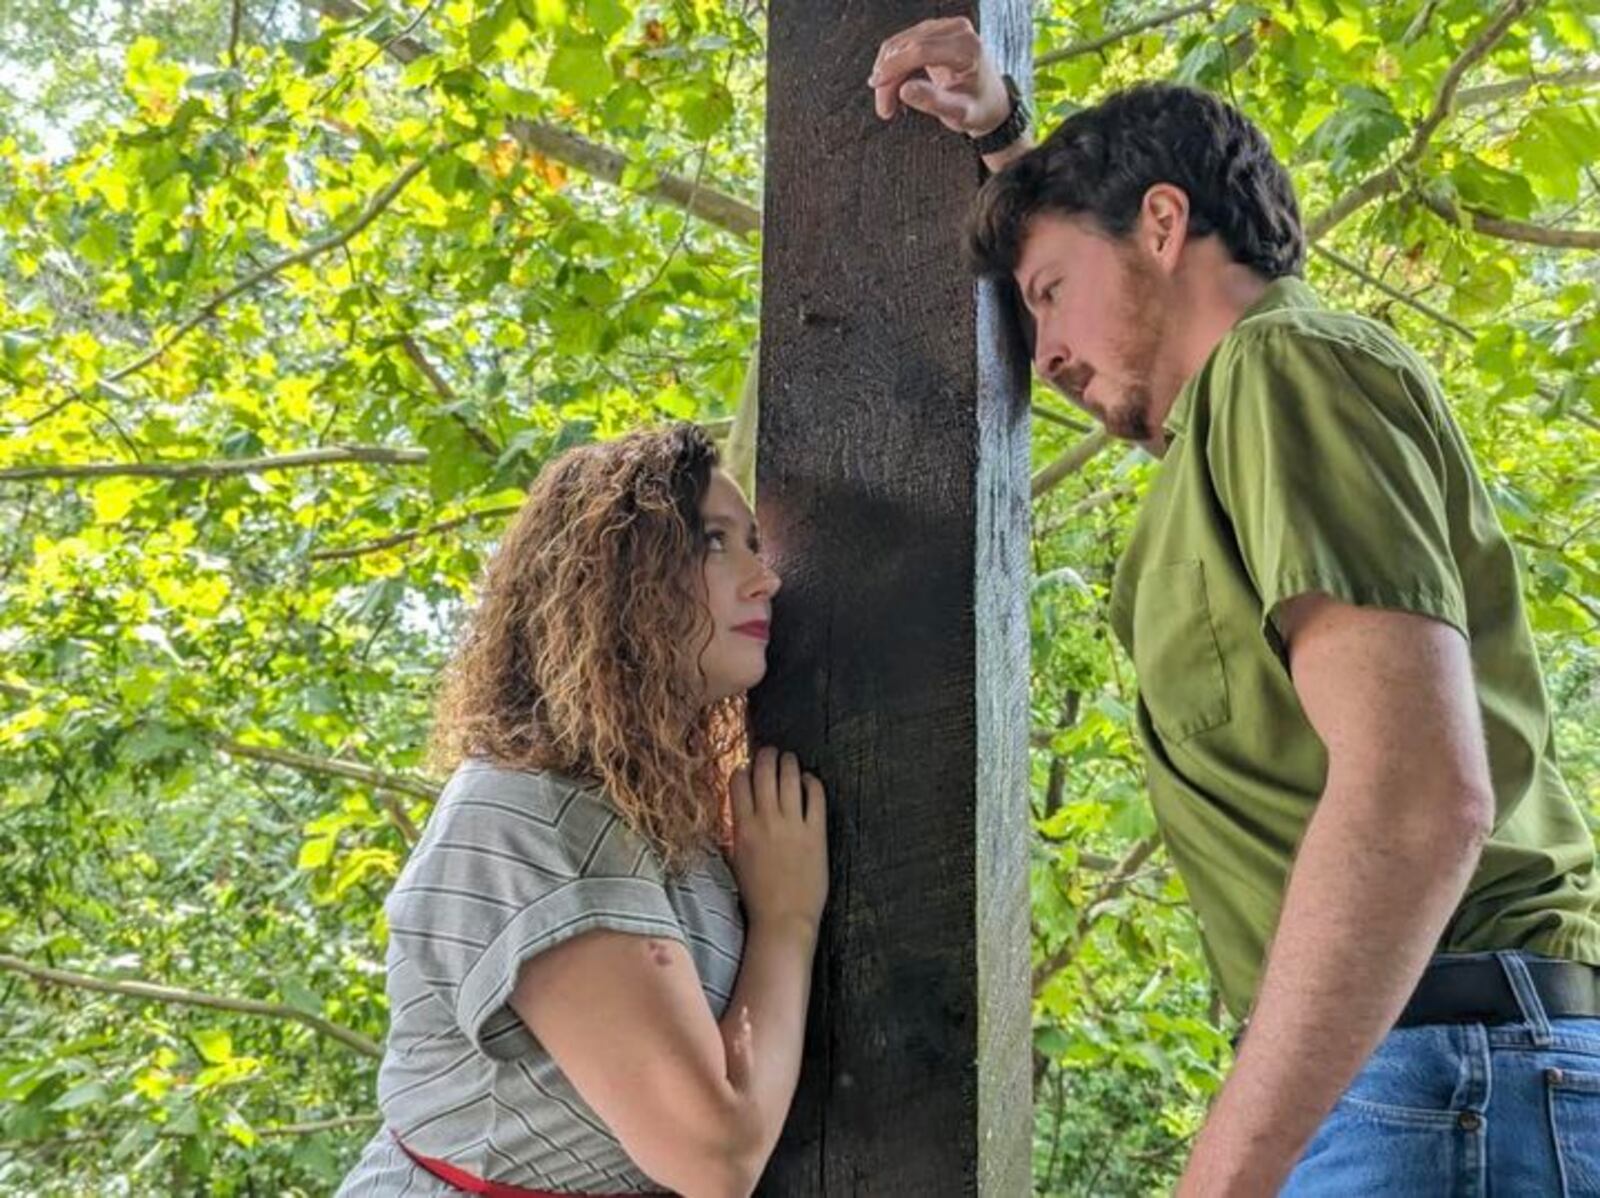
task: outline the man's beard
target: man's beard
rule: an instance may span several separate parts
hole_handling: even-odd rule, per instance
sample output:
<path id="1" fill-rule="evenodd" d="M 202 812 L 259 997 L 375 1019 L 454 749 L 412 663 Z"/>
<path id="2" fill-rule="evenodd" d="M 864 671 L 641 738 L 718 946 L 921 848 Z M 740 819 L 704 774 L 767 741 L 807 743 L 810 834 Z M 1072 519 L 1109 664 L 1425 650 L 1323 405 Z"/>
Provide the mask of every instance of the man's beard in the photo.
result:
<path id="1" fill-rule="evenodd" d="M 1122 256 L 1127 272 L 1126 289 L 1120 306 L 1119 323 L 1126 333 L 1113 348 L 1111 356 L 1123 381 L 1115 405 L 1101 408 L 1098 414 L 1108 433 L 1117 438 L 1137 442 L 1152 440 L 1151 415 L 1154 404 L 1151 380 L 1153 366 L 1164 329 L 1161 277 L 1155 268 L 1132 250 Z"/>

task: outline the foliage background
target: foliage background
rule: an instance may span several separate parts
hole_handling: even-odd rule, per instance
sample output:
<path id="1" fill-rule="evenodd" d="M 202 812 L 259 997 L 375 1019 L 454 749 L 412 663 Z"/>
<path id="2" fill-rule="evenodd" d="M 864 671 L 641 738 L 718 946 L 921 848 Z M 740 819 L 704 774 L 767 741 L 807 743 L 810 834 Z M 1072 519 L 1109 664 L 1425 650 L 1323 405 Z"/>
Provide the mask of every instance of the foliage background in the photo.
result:
<path id="1" fill-rule="evenodd" d="M 504 515 L 551 452 L 664 415 L 700 420 L 727 434 L 754 346 L 758 306 L 764 12 L 758 0 L 403 0 L 368 12 L 348 0 L 203 0 L 187 4 L 2 0 L 0 11 L 0 806 L 0 1193 L 329 1193 L 373 1126 L 374 1051 L 384 1029 L 382 900 L 434 791 L 420 771 L 431 685 Z M 1293 168 L 1316 244 L 1309 275 L 1335 301 L 1392 322 L 1441 372 L 1521 556 L 1569 778 L 1600 824 L 1600 265 L 1600 21 L 1591 0 L 1292 0 L 1182 4 L 1051 1 L 1035 6 L 1042 124 L 1133 78 L 1165 75 L 1222 91 L 1258 121 Z M 1036 400 L 1033 621 L 1036 1183 L 1040 1194 L 1140 1194 L 1168 1185 L 1230 1054 L 1179 885 L 1154 837 L 1129 721 L 1133 681 L 1107 630 L 1109 573 L 1151 469 L 1143 454 L 1110 448 L 1043 390 Z"/>

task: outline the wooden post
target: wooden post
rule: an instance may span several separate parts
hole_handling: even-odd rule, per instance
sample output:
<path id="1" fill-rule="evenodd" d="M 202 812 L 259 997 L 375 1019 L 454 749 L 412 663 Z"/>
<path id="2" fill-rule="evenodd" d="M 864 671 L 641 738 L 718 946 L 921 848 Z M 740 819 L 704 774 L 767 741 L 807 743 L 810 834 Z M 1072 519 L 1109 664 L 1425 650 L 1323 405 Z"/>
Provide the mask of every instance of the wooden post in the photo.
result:
<path id="1" fill-rule="evenodd" d="M 774 0 L 770 5 L 758 483 L 758 514 L 786 583 L 776 602 L 770 676 L 752 699 L 756 741 L 792 748 L 830 784 L 832 887 L 817 963 L 800 1093 L 760 1194 L 1015 1198 L 1030 1192 L 1031 1102 L 1028 884 L 1028 434 L 1027 365 L 999 288 L 974 283 L 961 258 L 962 221 L 982 176 L 971 144 L 918 115 L 880 123 L 865 82 L 882 37 L 931 16 L 969 16 L 1012 75 L 1024 80 L 1032 32 L 1023 0 L 912 1 Z"/>

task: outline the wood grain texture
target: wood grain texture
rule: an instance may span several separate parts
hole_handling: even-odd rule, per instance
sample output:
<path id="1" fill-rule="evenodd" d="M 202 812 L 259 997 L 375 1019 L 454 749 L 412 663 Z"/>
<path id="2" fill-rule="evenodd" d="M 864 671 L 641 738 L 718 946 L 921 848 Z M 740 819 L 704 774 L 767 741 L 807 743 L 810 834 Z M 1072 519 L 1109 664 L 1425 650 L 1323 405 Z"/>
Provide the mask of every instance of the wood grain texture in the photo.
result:
<path id="1" fill-rule="evenodd" d="M 1023 2 L 948 4 L 778 0 L 769 7 L 768 147 L 757 510 L 786 584 L 777 601 L 769 676 L 752 700 L 757 741 L 793 748 L 830 784 L 832 891 L 818 956 L 800 1094 L 760 1193 L 771 1195 L 1026 1195 L 1031 1127 L 1027 877 L 1028 492 L 1026 361 L 996 287 L 975 284 L 961 263 L 961 224 L 982 175 L 971 146 L 921 117 L 879 122 L 865 80 L 882 37 L 930 16 L 969 15 L 1017 78 L 1024 77 L 1031 28 Z"/>

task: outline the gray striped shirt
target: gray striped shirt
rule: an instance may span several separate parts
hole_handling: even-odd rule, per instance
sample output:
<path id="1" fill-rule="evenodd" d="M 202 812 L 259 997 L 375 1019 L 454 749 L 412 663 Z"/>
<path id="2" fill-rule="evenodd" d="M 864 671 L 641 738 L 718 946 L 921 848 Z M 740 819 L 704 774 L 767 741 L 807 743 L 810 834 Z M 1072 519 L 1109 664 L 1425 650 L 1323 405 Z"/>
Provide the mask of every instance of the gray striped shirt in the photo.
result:
<path id="1" fill-rule="evenodd" d="M 456 769 L 387 901 L 389 1033 L 377 1081 L 384 1122 L 339 1190 L 339 1196 L 448 1195 L 457 1192 L 418 1168 L 395 1144 L 394 1135 L 419 1154 L 504 1184 L 561 1191 L 619 1193 L 657 1191 L 507 1004 L 522 962 L 585 931 L 600 928 L 677 940 L 687 946 L 713 1015 L 720 1019 L 729 1001 L 743 950 L 744 924 L 734 879 L 721 853 L 709 853 L 679 880 L 665 878 L 658 855 L 632 833 L 597 789 L 553 774 L 509 770 L 471 760 Z"/>

